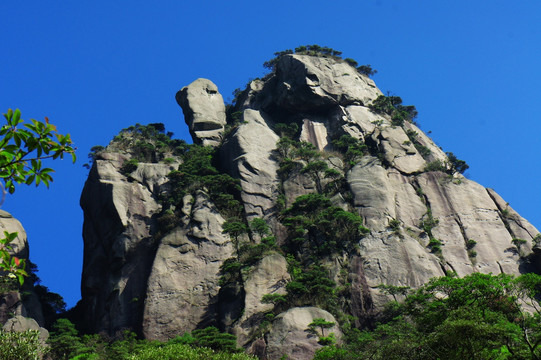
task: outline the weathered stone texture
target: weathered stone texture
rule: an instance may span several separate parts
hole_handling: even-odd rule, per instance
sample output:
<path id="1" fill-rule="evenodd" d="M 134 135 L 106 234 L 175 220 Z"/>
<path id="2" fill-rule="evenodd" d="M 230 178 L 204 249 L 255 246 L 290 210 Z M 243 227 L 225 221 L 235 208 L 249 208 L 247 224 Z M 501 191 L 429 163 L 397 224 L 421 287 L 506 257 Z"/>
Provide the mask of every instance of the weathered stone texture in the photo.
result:
<path id="1" fill-rule="evenodd" d="M 182 108 L 185 118 L 194 141 L 202 145 L 215 147 L 220 144 L 226 120 L 225 107 L 223 99 L 216 85 L 207 79 L 200 78 L 183 88 L 177 93 L 176 98 L 178 103 Z"/>

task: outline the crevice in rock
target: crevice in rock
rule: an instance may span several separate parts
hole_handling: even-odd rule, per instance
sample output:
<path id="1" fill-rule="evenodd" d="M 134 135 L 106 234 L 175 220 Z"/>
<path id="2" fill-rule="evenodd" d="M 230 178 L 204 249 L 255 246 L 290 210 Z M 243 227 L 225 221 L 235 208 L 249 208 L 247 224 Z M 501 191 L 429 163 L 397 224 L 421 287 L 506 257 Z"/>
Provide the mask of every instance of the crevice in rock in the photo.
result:
<path id="1" fill-rule="evenodd" d="M 441 269 L 445 276 L 449 275 L 448 274 L 448 272 L 444 265 L 441 261 L 437 262 L 439 263 Z"/>
<path id="2" fill-rule="evenodd" d="M 451 270 L 455 273 L 457 273 L 456 270 L 450 262 L 446 261 L 447 266 L 449 266 Z"/>
<path id="3" fill-rule="evenodd" d="M 459 228 L 464 241 L 464 246 L 465 244 L 466 251 L 468 251 L 468 242 L 469 240 L 466 234 L 466 233 L 465 229 L 460 219 L 456 213 L 454 216 L 454 219 L 457 224 Z M 473 268 L 474 266 L 474 264 L 471 257 L 469 251 L 468 253 L 468 257 L 472 265 Z"/>
<path id="4" fill-rule="evenodd" d="M 423 191 L 416 177 L 414 176 L 412 182 L 411 180 L 411 185 L 413 186 L 415 190 L 417 195 L 426 206 L 429 207 L 428 203 L 429 205 L 428 199 L 426 195 Z"/>
<path id="5" fill-rule="evenodd" d="M 351 272 L 353 276 L 351 284 L 351 312 L 355 319 L 355 327 L 370 326 L 374 324 L 372 324 L 374 313 L 374 306 L 370 289 L 364 273 L 363 259 L 359 256 L 353 256 L 351 262 Z"/>
<path id="6" fill-rule="evenodd" d="M 501 273 L 504 274 L 505 274 L 505 271 L 504 271 L 502 266 L 499 261 L 495 262 L 497 263 Z"/>
<path id="7" fill-rule="evenodd" d="M 506 210 L 507 209 L 502 209 L 496 200 L 493 196 L 488 189 L 485 189 L 487 193 L 491 199 L 498 209 L 498 214 L 505 227 L 513 239 L 514 238 L 516 237 L 510 226 L 507 216 L 504 214 Z"/>

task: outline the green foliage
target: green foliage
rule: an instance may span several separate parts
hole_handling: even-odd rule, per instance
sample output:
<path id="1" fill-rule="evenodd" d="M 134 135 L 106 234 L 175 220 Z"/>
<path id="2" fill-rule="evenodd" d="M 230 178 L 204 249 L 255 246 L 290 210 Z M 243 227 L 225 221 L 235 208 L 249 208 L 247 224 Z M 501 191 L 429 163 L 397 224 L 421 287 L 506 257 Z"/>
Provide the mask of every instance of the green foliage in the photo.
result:
<path id="1" fill-rule="evenodd" d="M 440 160 L 437 160 L 430 162 L 425 165 L 424 172 L 438 171 L 445 172 L 447 171 L 447 168 L 444 163 Z"/>
<path id="2" fill-rule="evenodd" d="M 74 324 L 67 319 L 59 319 L 53 324 L 48 342 L 50 346 L 50 352 L 54 359 L 65 360 L 71 359 L 73 356 L 78 355 L 83 346 L 83 345 Z"/>
<path id="3" fill-rule="evenodd" d="M 145 162 L 156 163 L 172 156 L 182 156 L 187 150 L 189 146 L 185 141 L 177 139 L 172 139 L 173 132 L 165 132 L 165 126 L 161 123 L 154 123 L 146 125 L 137 124 L 121 130 L 105 151 L 122 151 L 126 153 L 139 162 Z M 102 147 L 93 147 L 92 149 L 97 148 L 100 152 L 104 151 Z"/>
<path id="4" fill-rule="evenodd" d="M 362 219 L 357 215 L 332 205 L 331 200 L 320 194 L 306 194 L 298 197 L 291 207 L 282 212 L 282 222 L 286 227 L 288 231 L 288 237 L 290 244 L 290 250 L 300 250 L 307 241 L 310 251 L 320 255 L 325 254 L 329 255 L 340 251 L 349 247 L 359 241 L 361 237 L 370 231 L 362 226 Z"/>
<path id="5" fill-rule="evenodd" d="M 449 170 L 450 174 L 456 173 L 457 172 L 463 174 L 469 167 L 465 161 L 459 159 L 451 152 L 446 152 L 448 159 Z"/>
<path id="6" fill-rule="evenodd" d="M 427 147 L 421 144 L 418 139 L 418 133 L 413 130 L 409 129 L 406 132 L 406 134 L 417 150 L 422 157 L 426 160 L 431 154 L 431 150 Z"/>
<path id="7" fill-rule="evenodd" d="M 130 159 L 124 163 L 120 169 L 120 171 L 123 175 L 127 176 L 136 170 L 138 166 L 139 161 L 136 159 Z"/>
<path id="8" fill-rule="evenodd" d="M 133 332 L 125 331 L 115 341 L 96 334 L 79 337 L 72 323 L 62 318 L 55 324 L 54 329 L 48 342 L 51 346 L 51 354 L 53 359 L 129 360 L 134 359 L 170 359 L 174 360 L 181 359 L 253 359 L 243 353 L 243 349 L 236 348 L 236 337 L 230 334 L 220 332 L 213 327 L 197 330 L 177 337 L 165 343 L 156 341 L 138 340 Z"/>
<path id="9" fill-rule="evenodd" d="M 148 346 L 139 350 L 126 360 L 154 360 L 158 359 L 163 360 L 255 360 L 258 358 L 241 353 L 216 352 L 208 348 L 194 348 L 188 345 L 172 343 L 168 343 L 164 345 Z"/>
<path id="10" fill-rule="evenodd" d="M 287 295 L 287 304 L 293 306 L 317 305 L 330 310 L 335 308 L 337 299 L 337 295 L 335 289 L 336 283 L 330 279 L 328 270 L 322 266 L 317 264 L 313 264 L 294 275 L 292 273 L 292 280 L 286 285 Z"/>
<path id="11" fill-rule="evenodd" d="M 333 146 L 339 151 L 344 154 L 344 161 L 351 167 L 353 166 L 367 153 L 368 149 L 366 145 L 362 141 L 357 139 L 350 135 L 346 134 L 339 138 L 332 141 Z"/>
<path id="12" fill-rule="evenodd" d="M 428 248 L 434 253 L 441 255 L 441 250 L 442 242 L 434 237 L 431 230 L 439 224 L 439 220 L 433 217 L 432 213 L 430 209 L 428 209 L 426 214 L 423 217 L 420 222 L 419 227 L 428 235 L 429 239 Z"/>
<path id="13" fill-rule="evenodd" d="M 220 280 L 221 285 L 240 280 L 242 270 L 247 269 L 254 265 L 266 255 L 279 250 L 274 236 L 270 236 L 270 229 L 263 219 L 256 218 L 250 222 L 249 227 L 241 221 L 227 221 L 222 225 L 223 231 L 231 237 L 236 249 L 236 258 L 232 258 L 225 260 L 221 267 L 222 276 Z M 250 232 L 258 234 L 260 241 L 259 243 L 246 242 L 242 243 L 239 241 L 239 237 Z"/>
<path id="14" fill-rule="evenodd" d="M 444 172 L 450 175 L 457 173 L 464 173 L 469 167 L 465 161 L 457 159 L 455 155 L 451 152 L 447 152 L 448 160 L 445 161 L 437 160 L 431 162 L 426 165 L 424 170 L 425 172 L 434 171 L 439 171 Z M 430 150 L 417 143 L 414 143 L 418 149 L 421 155 L 425 158 L 430 154 Z"/>
<path id="15" fill-rule="evenodd" d="M 431 237 L 432 237 L 432 232 L 431 230 L 439 224 L 439 220 L 433 217 L 432 213 L 429 209 L 423 217 L 419 225 L 420 228 L 427 234 Z"/>
<path id="16" fill-rule="evenodd" d="M 389 227 L 392 231 L 396 233 L 400 231 L 400 226 L 401 224 L 399 220 L 395 219 L 391 219 L 390 221 L 389 219 Z"/>
<path id="17" fill-rule="evenodd" d="M 251 221 L 249 225 L 252 232 L 257 234 L 262 240 L 265 236 L 270 235 L 270 229 L 266 222 L 262 219 L 260 218 L 256 218 Z"/>
<path id="18" fill-rule="evenodd" d="M 335 345 L 318 350 L 314 359 L 361 359 L 368 358 L 378 360 L 401 359 L 538 359 L 541 355 L 541 318 L 538 312 L 530 313 L 522 308 L 522 304 L 533 304 L 541 288 L 541 276 L 534 274 L 528 274 L 516 277 L 504 274 L 495 276 L 477 273 L 461 278 L 454 275 L 432 279 L 418 290 L 409 293 L 404 301 L 395 307 L 396 314 L 390 321 L 378 324 L 372 331 L 355 331 L 346 332 L 346 343 L 342 347 Z"/>
<path id="19" fill-rule="evenodd" d="M 91 148 L 89 154 L 88 153 L 88 158 L 91 165 L 95 160 L 97 160 L 100 155 L 101 152 L 105 150 L 105 147 L 100 145 L 96 145 Z M 89 169 L 90 167 L 90 165 L 88 164 L 84 164 L 83 166 Z"/>
<path id="20" fill-rule="evenodd" d="M 24 277 L 28 275 L 24 268 L 26 263 L 24 259 L 20 259 L 17 257 L 10 254 L 13 250 L 10 244 L 12 242 L 17 238 L 18 234 L 17 232 L 10 233 L 6 231 L 3 232 L 4 237 L 0 239 L 0 269 L 6 272 L 8 278 L 14 279 L 18 279 L 20 285 L 22 285 L 24 281 Z"/>
<path id="21" fill-rule="evenodd" d="M 280 305 L 287 303 L 287 300 L 285 295 L 274 293 L 272 294 L 266 294 L 262 297 L 261 302 L 266 304 L 271 303 L 269 304 Z"/>
<path id="22" fill-rule="evenodd" d="M 279 136 L 281 138 L 286 138 L 291 139 L 295 138 L 299 131 L 299 125 L 295 123 L 279 123 L 275 126 L 274 130 Z"/>
<path id="23" fill-rule="evenodd" d="M 312 333 L 320 336 L 323 337 L 325 336 L 325 329 L 329 329 L 333 327 L 335 324 L 334 322 L 328 321 L 322 318 L 315 318 L 308 326 L 308 330 Z M 320 330 L 320 332 L 317 331 Z"/>
<path id="24" fill-rule="evenodd" d="M 539 233 L 533 237 L 532 242 L 534 246 L 538 246 L 541 242 L 541 233 Z"/>
<path id="25" fill-rule="evenodd" d="M 328 166 L 327 162 L 322 159 L 322 154 L 313 144 L 304 141 L 300 142 L 292 140 L 289 136 L 295 131 L 295 127 L 292 128 L 288 125 L 282 124 L 278 124 L 276 128 L 279 133 L 283 135 L 278 142 L 276 152 L 279 162 L 279 168 L 278 172 L 284 182 L 290 176 L 293 171 L 297 169 L 302 174 L 306 174 L 314 181 L 317 192 L 335 194 L 342 186 L 343 177 L 341 172 Z M 323 179 L 332 179 L 324 187 L 323 184 Z M 340 144 L 346 148 L 347 144 L 345 139 Z M 349 155 L 353 154 L 356 150 L 353 147 Z"/>
<path id="26" fill-rule="evenodd" d="M 468 239 L 467 243 L 466 244 L 466 248 L 469 250 L 474 248 L 477 244 L 477 242 L 476 241 L 472 239 Z"/>
<path id="27" fill-rule="evenodd" d="M 62 159 L 66 154 L 70 154 L 74 163 L 76 159 L 75 150 L 69 134 L 65 135 L 59 134 L 55 126 L 49 123 L 49 119 L 45 116 L 45 123 L 32 119 L 28 123 L 24 123 L 19 109 L 14 110 L 10 109 L 3 115 L 7 123 L 0 128 L 0 177 L 4 182 L 1 186 L 2 197 L 0 204 L 3 203 L 6 189 L 10 194 L 14 193 L 16 184 L 23 184 L 30 185 L 34 183 L 38 186 L 43 183 L 47 188 L 53 180 L 51 168 L 43 167 L 42 160 L 47 159 Z M 9 233 L 4 231 L 4 238 L 0 239 L 0 268 L 8 274 L 7 276 L 18 278 L 21 286 L 27 274 L 24 269 L 25 265 L 24 261 L 10 255 L 11 248 L 10 244 L 17 236 L 17 232 Z"/>
<path id="28" fill-rule="evenodd" d="M 521 257 L 523 255 L 522 248 L 523 245 L 527 244 L 527 241 L 523 239 L 515 238 L 513 238 L 511 242 L 515 246 L 518 253 Z"/>
<path id="29" fill-rule="evenodd" d="M 334 345 L 330 345 L 317 350 L 313 359 L 314 360 L 357 360 L 359 359 L 353 351 L 349 351 L 343 348 Z"/>
<path id="30" fill-rule="evenodd" d="M 377 287 L 383 291 L 381 292 L 391 295 L 396 301 L 396 295 L 400 295 L 405 296 L 410 292 L 411 288 L 407 286 L 398 286 L 381 284 Z"/>
<path id="31" fill-rule="evenodd" d="M 402 99 L 397 96 L 390 96 L 380 95 L 369 105 L 369 109 L 373 112 L 377 114 L 385 114 L 390 115 L 393 126 L 402 126 L 405 121 L 411 122 L 415 119 L 418 114 L 415 108 L 415 106 L 409 105 L 408 106 L 402 105 Z"/>
<path id="32" fill-rule="evenodd" d="M 76 158 L 70 135 L 62 135 L 56 132 L 56 127 L 50 123 L 47 117 L 44 122 L 31 119 L 31 124 L 24 124 L 19 108 L 14 111 L 10 109 L 3 115 L 7 123 L 0 128 L 0 172 L 0 176 L 4 181 L 5 188 L 12 194 L 15 190 L 15 184 L 24 183 L 28 185 L 35 183 L 37 187 L 41 182 L 48 187 L 53 178 L 50 174 L 54 171 L 49 168 L 42 167 L 42 160 L 47 158 L 62 159 L 66 154 L 70 154 L 74 163 Z"/>
<path id="33" fill-rule="evenodd" d="M 365 64 L 367 65 L 363 65 L 356 67 L 356 68 L 359 73 L 367 76 L 370 77 L 376 74 L 377 72 L 377 70 L 373 69 L 371 65 L 369 64 Z"/>
<path id="34" fill-rule="evenodd" d="M 336 338 L 334 334 L 335 333 L 331 333 L 327 336 L 320 336 L 318 340 L 318 342 L 320 345 L 327 346 L 332 345 L 336 343 Z"/>
<path id="35" fill-rule="evenodd" d="M 345 62 L 353 67 L 357 68 L 357 66 L 359 66 L 357 61 L 351 58 L 345 58 L 344 61 Z"/>
<path id="36" fill-rule="evenodd" d="M 244 351 L 236 347 L 236 336 L 231 334 L 225 333 L 220 332 L 217 328 L 213 327 L 208 327 L 206 328 L 192 331 L 192 335 L 194 339 L 193 345 L 199 347 L 204 347 L 212 349 L 216 351 L 225 351 L 231 353 L 235 353 Z"/>
<path id="37" fill-rule="evenodd" d="M 22 332 L 7 332 L 0 330 L 0 358 L 3 360 L 19 360 L 23 359 L 28 360 L 40 360 L 47 350 L 41 343 L 39 340 L 39 332 L 35 330 L 29 330 Z"/>
<path id="38" fill-rule="evenodd" d="M 14 277 L 4 276 L 0 276 L 0 295 L 2 295 L 10 292 L 19 290 L 20 286 L 20 284 L 16 276 Z"/>
<path id="39" fill-rule="evenodd" d="M 205 189 L 210 198 L 220 211 L 227 218 L 240 218 L 243 211 L 243 207 L 238 199 L 240 198 L 239 192 L 240 190 L 239 181 L 226 174 L 221 173 L 214 165 L 215 150 L 210 147 L 205 147 L 197 145 L 189 145 L 182 156 L 183 162 L 179 165 L 178 170 L 172 171 L 168 176 L 171 187 L 171 191 L 163 201 L 168 209 L 171 204 L 178 208 L 182 208 L 184 195 L 192 194 L 201 189 Z"/>

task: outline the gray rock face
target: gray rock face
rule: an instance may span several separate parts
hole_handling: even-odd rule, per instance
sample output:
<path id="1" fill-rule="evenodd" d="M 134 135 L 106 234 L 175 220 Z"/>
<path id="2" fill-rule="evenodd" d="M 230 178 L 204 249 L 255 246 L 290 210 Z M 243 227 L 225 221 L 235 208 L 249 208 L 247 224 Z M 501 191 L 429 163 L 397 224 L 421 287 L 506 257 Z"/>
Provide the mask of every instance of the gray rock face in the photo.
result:
<path id="1" fill-rule="evenodd" d="M 295 111 L 310 111 L 327 109 L 337 105 L 366 105 L 376 98 L 381 94 L 372 80 L 358 73 L 355 68 L 344 62 L 337 62 L 332 59 L 320 58 L 304 55 L 286 55 L 281 58 L 277 65 L 275 85 L 273 96 L 273 100 L 278 106 Z"/>
<path id="2" fill-rule="evenodd" d="M 303 307 L 299 308 L 293 308 L 279 315 L 274 321 L 272 325 L 272 329 L 267 340 L 267 352 L 269 359 L 279 359 L 285 355 L 292 359 L 305 360 L 312 359 L 316 350 L 322 346 L 318 344 L 318 336 L 307 331 L 308 325 L 318 318 L 337 324 L 336 320 L 331 314 L 324 310 L 314 307 Z M 337 325 L 326 330 L 324 336 L 329 336 L 330 333 L 334 333 L 337 339 L 340 339 L 342 335 Z"/>
<path id="3" fill-rule="evenodd" d="M 29 253 L 27 238 L 26 233 L 20 222 L 16 219 L 9 213 L 3 210 L 0 210 L 0 233 L 3 237 L 4 230 L 10 233 L 17 232 L 18 235 L 10 244 L 13 250 L 11 252 L 13 256 L 16 256 L 22 259 L 28 259 Z"/>
<path id="4" fill-rule="evenodd" d="M 130 180 L 119 171 L 126 159 L 123 155 L 116 153 L 104 153 L 101 159 L 95 161 L 89 175 L 81 197 L 81 203 L 85 216 L 83 229 L 84 247 L 84 257 L 81 289 L 86 317 L 85 321 L 91 331 L 105 331 L 113 333 L 124 328 L 140 329 L 142 321 L 143 305 L 146 292 L 146 284 L 154 258 L 155 246 L 152 231 L 155 224 L 152 216 L 160 211 L 160 206 L 156 199 L 160 189 L 172 167 L 165 164 L 141 164 Z"/>
<path id="5" fill-rule="evenodd" d="M 255 332 L 265 313 L 272 311 L 274 306 L 271 304 L 267 304 L 260 302 L 264 295 L 269 294 L 286 294 L 285 286 L 290 280 L 290 276 L 287 270 L 287 263 L 284 257 L 278 254 L 272 254 L 263 258 L 246 277 L 244 282 L 245 298 L 244 312 L 238 323 L 234 328 L 239 344 L 243 346 L 246 345 L 251 337 Z"/>
<path id="6" fill-rule="evenodd" d="M 267 115 L 259 111 L 248 109 L 243 112 L 243 123 L 239 126 L 225 143 L 220 152 L 221 163 L 227 164 L 231 174 L 240 179 L 242 190 L 241 194 L 247 217 L 250 221 L 255 217 L 267 217 L 274 207 L 279 183 L 277 174 L 278 164 L 273 159 L 273 151 L 279 138 L 270 128 L 266 119 Z"/>
<path id="7" fill-rule="evenodd" d="M 4 324 L 12 315 L 20 315 L 35 319 L 40 325 L 44 325 L 44 320 L 42 310 L 37 296 L 33 290 L 33 286 L 26 283 L 22 289 L 26 294 L 23 299 L 19 291 L 11 291 L 0 295 L 0 324 Z M 10 233 L 17 232 L 18 236 L 9 244 L 12 248 L 11 255 L 23 259 L 28 260 L 29 256 L 29 248 L 26 233 L 20 222 L 9 213 L 0 209 L 0 233 L 3 239 L 3 232 L 6 231 Z"/>
<path id="8" fill-rule="evenodd" d="M 225 107 L 222 96 L 218 91 L 217 86 L 209 80 L 200 78 L 183 88 L 177 93 L 176 98 L 178 103 L 182 108 L 184 115 L 194 141 L 205 146 L 216 146 L 220 144 L 224 127 L 226 123 Z"/>
<path id="9" fill-rule="evenodd" d="M 316 192 L 316 180 L 301 170 L 308 161 L 291 153 L 292 171 L 281 171 L 275 130 L 278 123 L 297 123 L 300 129 L 293 140 L 308 141 L 322 152 L 321 159 L 340 175 L 340 192 L 329 195 L 333 205 L 360 215 L 371 234 L 355 240 L 353 250 L 320 258 L 336 283 L 344 276 L 352 288 L 343 311 L 353 316 L 358 327 L 371 320 L 391 297 L 380 291 L 379 285 L 419 287 L 431 278 L 453 271 L 462 276 L 475 272 L 519 274 L 527 270 L 525 258 L 541 260 L 541 245 L 533 246 L 532 239 L 540 233 L 516 212 L 495 192 L 450 171 L 449 161 L 443 151 L 414 124 L 393 125 L 390 116 L 372 113 L 369 106 L 381 93 L 372 81 L 345 62 L 303 55 L 286 55 L 278 61 L 275 73 L 250 83 L 238 100 L 235 110 L 241 113 L 241 121 L 225 136 L 223 130 L 226 120 L 223 101 L 214 83 L 200 78 L 177 93 L 177 100 L 182 107 L 194 142 L 216 147 L 221 170 L 239 179 L 245 224 L 256 218 L 262 218 L 269 224 L 278 244 L 287 242 L 287 234 L 280 220 L 280 211 L 292 204 L 299 195 Z M 262 358 L 279 359 L 284 355 L 294 359 L 311 359 L 319 345 L 315 336 L 305 330 L 316 317 L 336 322 L 330 314 L 318 307 L 286 308 L 260 302 L 265 294 L 286 294 L 286 286 L 291 280 L 286 259 L 276 252 L 266 251 L 228 283 L 220 283 L 221 267 L 226 259 L 239 260 L 234 244 L 222 231 L 224 220 L 203 190 L 185 197 L 177 227 L 160 236 L 154 216 L 162 210 L 158 198 L 170 192 L 167 175 L 176 165 L 142 163 L 127 177 L 120 170 L 127 157 L 121 153 L 109 151 L 94 163 L 83 192 L 85 255 L 82 284 L 83 308 L 92 330 L 113 333 L 128 326 L 148 338 L 164 340 L 197 328 L 216 325 L 237 335 L 239 344 Z M 334 148 L 333 141 L 346 133 L 366 145 L 366 154 L 352 164 Z M 240 241 L 256 248 L 262 239 L 250 233 Z M 429 247 L 430 237 L 441 241 L 441 253 Z M 271 325 L 265 325 L 266 314 L 272 310 L 277 316 Z M 514 237 L 527 240 L 518 250 L 512 243 Z M 336 328 L 329 330 L 339 337 L 341 332 Z M 320 185 L 328 184 L 331 179 L 323 178 Z M 438 170 L 426 171 L 428 165 Z"/>
<path id="10" fill-rule="evenodd" d="M 186 331 L 213 325 L 218 317 L 217 303 L 219 290 L 220 266 L 225 259 L 230 258 L 234 250 L 230 239 L 222 233 L 223 219 L 203 192 L 199 192 L 194 200 L 193 204 L 185 204 L 191 208 L 183 221 L 183 225 L 176 228 L 160 240 L 149 278 L 144 310 L 143 333 L 147 339 L 166 340 L 181 334 L 180 330 Z"/>

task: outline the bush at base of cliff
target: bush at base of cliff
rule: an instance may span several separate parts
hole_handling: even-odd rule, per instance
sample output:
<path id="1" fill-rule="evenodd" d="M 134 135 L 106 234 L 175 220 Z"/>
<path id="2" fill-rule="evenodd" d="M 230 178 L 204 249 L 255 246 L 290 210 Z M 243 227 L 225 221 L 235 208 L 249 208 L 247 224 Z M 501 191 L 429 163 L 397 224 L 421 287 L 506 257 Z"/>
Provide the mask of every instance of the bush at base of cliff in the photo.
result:
<path id="1" fill-rule="evenodd" d="M 23 332 L 5 332 L 0 330 L 0 359 L 5 360 L 19 360 L 23 359 L 28 360 L 36 360 L 41 359 L 46 350 L 39 340 L 39 332 L 34 330 L 30 330 Z"/>
<path id="2" fill-rule="evenodd" d="M 139 351 L 127 359 L 132 360 L 154 360 L 158 359 L 163 360 L 254 360 L 257 358 L 244 354 L 220 352 L 215 352 L 208 348 L 193 348 L 187 345 L 177 344 L 168 344 L 163 346 L 149 347 Z"/>
<path id="3" fill-rule="evenodd" d="M 460 279 L 453 275 L 435 278 L 414 292 L 410 293 L 402 303 L 393 302 L 393 313 L 392 320 L 379 324 L 371 331 L 360 331 L 354 328 L 346 333 L 344 347 L 330 346 L 316 352 L 316 360 L 337 359 L 347 360 L 369 358 L 374 360 L 411 359 L 541 359 L 541 314 L 536 300 L 541 292 L 541 275 L 527 274 L 516 277 L 504 274 L 494 275 L 475 273 Z M 532 313 L 522 308 L 525 303 L 529 309 L 537 309 Z"/>

